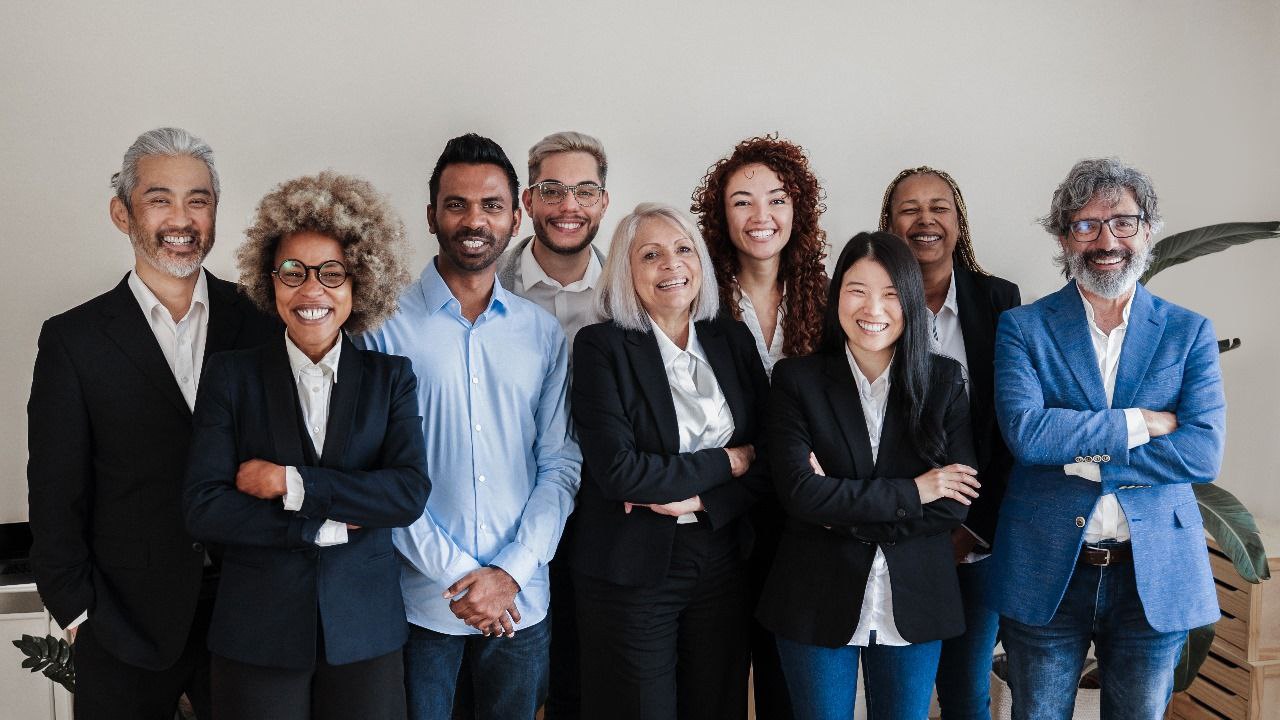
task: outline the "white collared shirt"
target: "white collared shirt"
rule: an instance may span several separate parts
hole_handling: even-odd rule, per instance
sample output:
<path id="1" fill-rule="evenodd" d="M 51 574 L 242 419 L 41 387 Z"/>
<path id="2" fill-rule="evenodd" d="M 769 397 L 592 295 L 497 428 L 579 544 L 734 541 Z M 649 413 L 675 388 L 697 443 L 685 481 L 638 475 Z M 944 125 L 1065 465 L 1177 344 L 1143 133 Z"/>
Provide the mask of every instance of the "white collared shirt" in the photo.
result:
<path id="1" fill-rule="evenodd" d="M 1097 326 L 1093 308 L 1081 291 L 1080 296 L 1083 303 L 1090 336 L 1104 387 L 1108 407 L 1112 402 L 1124 340 L 1127 330 L 1133 296 L 1125 303 L 1122 313 L 1122 322 L 1107 335 Z M 1101 495 L 1085 527 L 1084 542 L 1092 544 L 1105 540 L 1129 541 L 1130 533 L 1127 518 L 1122 507 L 1113 493 Z M 1129 450 L 1144 444 L 1151 439 L 1140 409 L 1130 408 L 1124 410 L 1126 419 Z M 1095 463 L 1071 463 L 1064 465 L 1064 473 L 1101 483 L 1101 469 Z"/>
<path id="2" fill-rule="evenodd" d="M 342 344 L 341 337 L 319 362 L 313 363 L 307 355 L 300 350 L 285 331 L 285 344 L 307 433 L 317 457 L 323 454 L 332 388 L 336 383 Z M 295 512 L 301 509 L 305 496 L 305 487 L 302 477 L 295 466 L 286 466 L 286 493 L 283 498 L 284 509 Z M 315 538 L 315 545 L 324 547 L 348 542 L 346 523 L 326 519 Z"/>
<path id="3" fill-rule="evenodd" d="M 538 240 L 534 237 L 522 251 L 516 265 L 512 290 L 518 295 L 530 300 L 555 316 L 564 331 L 570 348 L 578 330 L 587 325 L 601 321 L 595 310 L 595 291 L 603 269 L 594 250 L 588 249 L 589 260 L 584 276 L 580 280 L 564 285 L 547 275 L 534 256 L 533 249 Z"/>
<path id="4" fill-rule="evenodd" d="M 684 453 L 725 446 L 732 436 L 735 427 L 734 420 L 722 390 L 697 337 L 695 324 L 690 320 L 686 349 L 679 348 L 656 324 L 651 322 L 673 397 L 679 432 L 679 452 Z M 678 517 L 679 524 L 698 522 L 693 512 Z"/>
<path id="5" fill-rule="evenodd" d="M 766 374 L 771 377 L 772 370 L 777 361 L 784 357 L 783 351 L 784 339 L 783 323 L 785 311 L 785 287 L 783 301 L 779 303 L 774 333 L 771 343 L 766 344 L 758 315 L 750 298 L 739 290 L 737 294 L 738 298 L 738 307 L 741 314 L 741 318 L 751 333 L 755 341 L 757 351 L 762 361 Z"/>
<path id="6" fill-rule="evenodd" d="M 138 276 L 136 271 L 130 273 L 127 282 L 144 315 L 171 370 L 188 407 L 193 410 L 203 363 L 209 313 L 209 301 L 207 277 L 201 267 L 193 292 L 190 304 L 184 316 L 175 322 L 169 312 L 151 290 Z"/>
<path id="7" fill-rule="evenodd" d="M 911 644 L 899 634 L 893 616 L 892 591 L 887 562 L 882 549 L 877 545 L 874 559 L 868 577 L 857 626 L 848 645 L 865 646 L 870 645 L 870 632 L 875 631 L 877 645 L 902 646 Z M 857 387 L 871 450 L 873 465 L 877 460 L 890 387 L 890 373 L 892 361 L 875 381 L 869 381 L 859 368 L 846 344 L 845 353 Z"/>

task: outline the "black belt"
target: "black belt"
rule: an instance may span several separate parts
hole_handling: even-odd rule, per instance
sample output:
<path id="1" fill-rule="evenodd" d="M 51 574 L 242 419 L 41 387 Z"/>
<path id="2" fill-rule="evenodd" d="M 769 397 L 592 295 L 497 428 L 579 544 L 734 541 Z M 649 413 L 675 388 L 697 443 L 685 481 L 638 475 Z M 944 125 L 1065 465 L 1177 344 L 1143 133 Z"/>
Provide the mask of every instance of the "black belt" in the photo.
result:
<path id="1" fill-rule="evenodd" d="M 1101 567 L 1132 562 L 1132 551 L 1131 544 L 1127 542 L 1121 544 L 1099 547 L 1087 545 L 1083 545 L 1079 554 L 1078 563 Z"/>

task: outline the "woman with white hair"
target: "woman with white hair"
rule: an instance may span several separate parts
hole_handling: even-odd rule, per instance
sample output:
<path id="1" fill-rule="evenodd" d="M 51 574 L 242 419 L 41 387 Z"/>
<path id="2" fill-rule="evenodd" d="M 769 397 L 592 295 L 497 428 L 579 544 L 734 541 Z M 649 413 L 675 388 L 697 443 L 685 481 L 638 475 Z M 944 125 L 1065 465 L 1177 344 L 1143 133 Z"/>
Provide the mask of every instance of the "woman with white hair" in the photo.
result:
<path id="1" fill-rule="evenodd" d="M 584 717 L 709 719 L 746 718 L 750 600 L 745 562 L 753 536 L 745 513 L 768 488 L 768 475 L 754 448 L 769 386 L 751 334 L 741 322 L 718 318 L 718 289 L 706 246 L 692 221 L 671 206 L 645 202 L 619 223 L 614 235 L 598 298 L 599 311 L 608 321 L 581 329 L 574 344 L 573 418 L 585 459 L 576 515 L 578 532 L 570 551 L 575 584 L 582 658 L 582 712 Z"/>

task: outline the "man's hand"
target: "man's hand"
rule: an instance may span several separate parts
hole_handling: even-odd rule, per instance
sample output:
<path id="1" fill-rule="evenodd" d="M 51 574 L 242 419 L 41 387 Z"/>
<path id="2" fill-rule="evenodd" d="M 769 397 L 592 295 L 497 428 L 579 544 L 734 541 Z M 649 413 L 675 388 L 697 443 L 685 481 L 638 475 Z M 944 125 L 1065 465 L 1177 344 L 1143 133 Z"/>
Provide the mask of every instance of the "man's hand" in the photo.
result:
<path id="1" fill-rule="evenodd" d="M 957 527 L 951 531 L 951 539 L 953 547 L 953 555 L 956 563 L 959 564 L 970 554 L 977 545 L 977 538 L 964 527 Z"/>
<path id="2" fill-rule="evenodd" d="M 259 459 L 251 459 L 240 464 L 236 477 L 236 485 L 238 490 L 251 496 L 263 499 L 272 499 L 284 496 L 287 490 L 285 467 Z"/>
<path id="3" fill-rule="evenodd" d="M 744 445 L 724 448 L 729 457 L 732 477 L 740 477 L 747 472 L 756 455 L 753 445 L 749 444 Z"/>
<path id="4" fill-rule="evenodd" d="M 1144 409 L 1139 409 L 1146 424 L 1149 435 L 1152 438 L 1158 437 L 1172 433 L 1178 428 L 1177 416 L 1173 413 L 1161 411 L 1155 411 Z"/>
<path id="5" fill-rule="evenodd" d="M 505 570 L 491 566 L 477 569 L 464 576 L 446 590 L 442 597 L 451 601 L 450 610 L 466 624 L 481 630 L 487 637 L 491 634 L 512 637 L 515 631 L 515 625 L 522 618 L 515 604 L 515 597 L 521 588 Z"/>

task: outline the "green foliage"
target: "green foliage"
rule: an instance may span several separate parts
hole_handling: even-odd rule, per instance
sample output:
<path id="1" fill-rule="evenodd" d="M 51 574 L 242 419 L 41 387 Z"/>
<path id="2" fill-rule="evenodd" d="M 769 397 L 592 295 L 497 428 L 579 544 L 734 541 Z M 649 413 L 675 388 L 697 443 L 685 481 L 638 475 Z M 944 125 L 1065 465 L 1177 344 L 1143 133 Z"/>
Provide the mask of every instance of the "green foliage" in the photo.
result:
<path id="1" fill-rule="evenodd" d="M 1187 690 L 1196 678 L 1199 669 L 1208 655 L 1215 633 L 1215 624 L 1211 624 L 1188 631 L 1177 666 L 1175 667 L 1174 692 L 1183 692 Z"/>
<path id="2" fill-rule="evenodd" d="M 22 667 L 30 669 L 32 673 L 41 672 L 50 679 L 61 684 L 69 691 L 75 693 L 74 649 L 65 639 L 56 638 L 52 636 L 40 637 L 24 634 L 21 639 L 12 641 L 13 645 L 17 647 L 27 656 L 22 662 Z"/>
<path id="3" fill-rule="evenodd" d="M 1139 281 L 1145 284 L 1160 271 L 1189 261 L 1197 257 L 1219 252 L 1233 246 L 1245 244 L 1257 240 L 1280 236 L 1280 221 L 1261 222 L 1236 222 L 1206 226 L 1168 236 L 1158 241 L 1153 248 L 1153 263 Z"/>
<path id="4" fill-rule="evenodd" d="M 1236 497 L 1226 490 L 1214 484 L 1194 484 L 1193 488 L 1198 501 L 1205 528 L 1232 562 L 1239 574 L 1248 582 L 1256 584 L 1271 577 L 1265 549 L 1255 519 Z"/>

